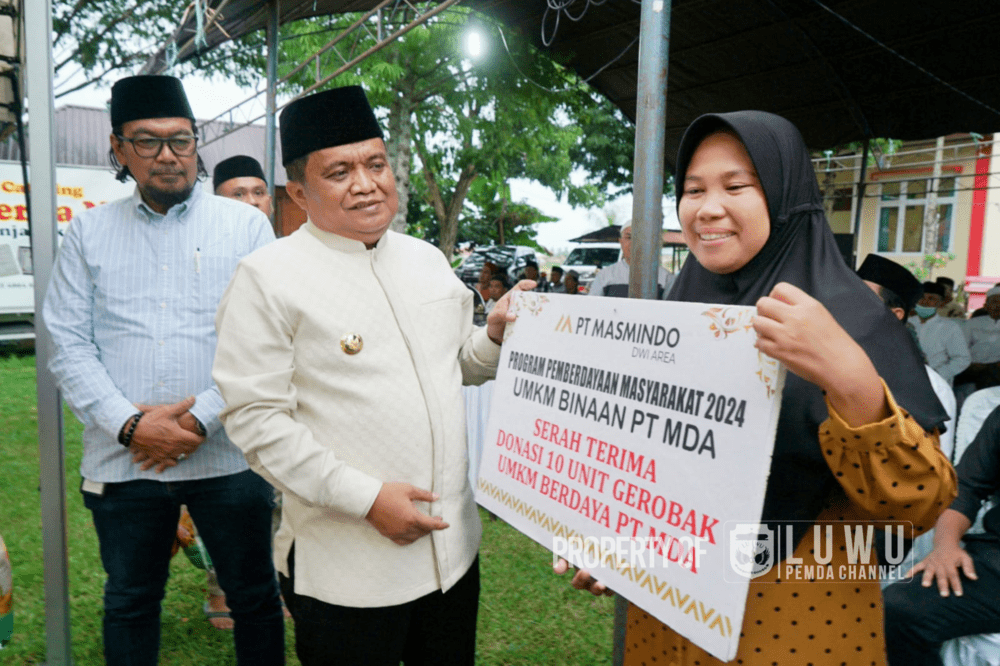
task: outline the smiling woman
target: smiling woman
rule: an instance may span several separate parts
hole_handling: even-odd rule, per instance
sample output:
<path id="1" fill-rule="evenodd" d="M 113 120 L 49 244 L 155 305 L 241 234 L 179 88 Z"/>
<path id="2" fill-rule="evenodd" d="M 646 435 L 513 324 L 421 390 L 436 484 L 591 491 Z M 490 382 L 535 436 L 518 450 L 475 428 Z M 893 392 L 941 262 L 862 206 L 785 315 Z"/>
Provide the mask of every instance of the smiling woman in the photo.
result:
<path id="1" fill-rule="evenodd" d="M 773 567 L 751 581 L 735 662 L 746 665 L 841 664 L 850 653 L 852 664 L 885 664 L 881 596 L 877 581 L 853 582 L 817 575 L 815 571 L 847 572 L 851 564 L 843 535 L 835 529 L 833 542 L 819 548 L 808 535 L 819 521 L 858 524 L 909 521 L 918 532 L 928 529 L 955 493 L 955 474 L 936 444 L 946 415 L 933 392 L 908 332 L 841 259 L 826 219 L 809 153 L 797 129 L 785 119 L 761 111 L 700 116 L 687 130 L 678 153 L 676 177 L 685 186 L 677 209 L 691 253 L 669 293 L 669 300 L 758 307 L 754 325 L 760 351 L 788 366 L 761 520 L 768 528 L 790 541 L 774 549 Z M 639 608 L 629 607 L 625 664 L 651 663 L 663 657 L 680 664 L 717 664 L 721 662 Z M 725 572 L 704 570 L 701 574 L 722 580 Z M 573 585 L 585 587 L 586 579 L 578 574 Z M 817 559 L 830 551 L 833 557 L 818 563 Z M 599 592 L 604 585 L 592 584 L 588 589 Z M 732 514 L 720 520 L 744 520 Z"/>
<path id="2" fill-rule="evenodd" d="M 752 161 L 741 141 L 732 132 L 718 131 L 705 138 L 688 167 L 681 199 L 678 206 L 684 240 L 701 265 L 715 273 L 726 274 L 742 268 L 762 249 L 770 233 L 770 223 L 765 195 Z"/>

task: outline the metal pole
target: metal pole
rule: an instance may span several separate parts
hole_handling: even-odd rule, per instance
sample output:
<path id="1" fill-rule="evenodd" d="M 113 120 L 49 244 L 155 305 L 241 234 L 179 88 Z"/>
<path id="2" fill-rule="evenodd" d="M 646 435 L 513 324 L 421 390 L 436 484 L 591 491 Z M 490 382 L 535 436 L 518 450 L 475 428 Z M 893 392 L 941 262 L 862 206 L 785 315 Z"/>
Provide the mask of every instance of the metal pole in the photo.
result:
<path id="1" fill-rule="evenodd" d="M 657 295 L 657 279 L 662 245 L 664 153 L 671 0 L 643 0 L 641 12 L 638 69 L 632 224 L 633 242 L 631 252 L 629 297 L 655 299 Z"/>
<path id="2" fill-rule="evenodd" d="M 43 299 L 50 279 L 57 243 L 54 115 L 51 4 L 49 0 L 25 3 L 26 50 L 30 131 L 29 137 L 31 209 L 29 215 L 34 273 L 38 434 L 40 458 L 40 491 L 43 538 L 43 564 L 46 622 L 46 657 L 48 666 L 67 666 L 72 665 L 70 611 L 69 606 L 64 454 L 61 401 L 57 386 L 47 367 L 53 348 L 51 339 L 41 320 Z"/>
<path id="3" fill-rule="evenodd" d="M 866 188 L 867 165 L 870 143 L 870 138 L 866 136 L 864 140 L 860 173 L 857 191 L 857 202 L 853 227 L 853 237 L 852 242 L 853 246 L 852 257 L 852 269 L 857 269 L 858 251 L 862 211 Z"/>
<path id="4" fill-rule="evenodd" d="M 266 32 L 267 52 L 266 128 L 265 165 L 265 174 L 269 193 L 273 200 L 275 188 L 276 136 L 276 95 L 278 50 L 279 0 L 270 0 L 269 5 L 269 14 Z"/>
<path id="5" fill-rule="evenodd" d="M 671 6 L 671 0 L 642 0 L 639 45 L 632 224 L 632 244 L 630 266 L 629 298 L 653 299 L 657 298 L 658 274 L 662 246 L 664 154 Z M 624 664 L 628 601 L 616 596 L 612 662 L 614 666 Z"/>

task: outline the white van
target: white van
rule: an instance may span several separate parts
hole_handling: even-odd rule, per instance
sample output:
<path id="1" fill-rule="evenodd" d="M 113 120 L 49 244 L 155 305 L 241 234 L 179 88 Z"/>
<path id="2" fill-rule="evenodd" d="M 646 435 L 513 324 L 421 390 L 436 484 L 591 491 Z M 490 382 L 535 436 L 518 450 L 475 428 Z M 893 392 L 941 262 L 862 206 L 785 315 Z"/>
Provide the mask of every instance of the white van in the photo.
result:
<path id="1" fill-rule="evenodd" d="M 572 270 L 578 274 L 580 285 L 588 290 L 597 273 L 602 268 L 616 263 L 621 257 L 620 243 L 613 243 L 582 243 L 572 250 L 562 264 L 565 273 Z"/>

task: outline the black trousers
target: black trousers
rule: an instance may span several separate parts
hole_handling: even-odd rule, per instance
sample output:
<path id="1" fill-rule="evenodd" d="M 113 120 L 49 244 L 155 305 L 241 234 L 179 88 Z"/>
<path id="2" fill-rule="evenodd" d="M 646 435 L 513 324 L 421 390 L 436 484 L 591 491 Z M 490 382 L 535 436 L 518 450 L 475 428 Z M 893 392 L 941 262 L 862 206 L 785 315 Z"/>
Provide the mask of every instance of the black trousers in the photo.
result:
<path id="1" fill-rule="evenodd" d="M 284 600 L 295 621 L 296 653 L 303 666 L 399 666 L 401 661 L 407 666 L 473 666 L 475 662 L 476 626 L 480 588 L 478 555 L 466 574 L 445 594 L 439 590 L 413 601 L 396 606 L 369 608 L 348 607 L 329 604 L 307 596 L 296 595 L 294 591 L 294 545 L 288 559 L 290 577 L 278 574 Z"/>
<path id="2" fill-rule="evenodd" d="M 1000 632 L 1000 545 L 983 542 L 968 542 L 965 549 L 972 556 L 978 580 L 971 580 L 962 576 L 963 596 L 955 596 L 953 592 L 947 597 L 940 597 L 936 579 L 931 587 L 925 588 L 920 584 L 922 573 L 917 575 L 913 581 L 896 583 L 887 587 L 884 591 L 886 645 L 889 666 L 937 666 L 941 664 L 940 651 L 943 641 L 962 636 Z"/>

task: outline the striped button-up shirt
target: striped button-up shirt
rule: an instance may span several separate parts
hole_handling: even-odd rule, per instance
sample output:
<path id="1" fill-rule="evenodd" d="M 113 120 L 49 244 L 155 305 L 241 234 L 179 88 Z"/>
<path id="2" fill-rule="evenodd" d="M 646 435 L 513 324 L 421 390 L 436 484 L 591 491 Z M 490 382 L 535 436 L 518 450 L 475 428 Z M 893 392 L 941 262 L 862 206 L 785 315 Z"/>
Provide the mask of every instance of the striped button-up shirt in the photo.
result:
<path id="1" fill-rule="evenodd" d="M 217 416 L 224 404 L 211 376 L 216 343 L 214 319 L 218 303 L 240 259 L 275 238 L 268 219 L 254 207 L 207 193 L 198 184 L 188 199 L 162 215 L 149 208 L 138 194 L 85 211 L 70 224 L 57 258 L 43 308 L 44 321 L 55 343 L 55 352 L 49 365 L 68 404 L 85 426 L 81 475 L 95 482 L 119 482 L 143 479 L 174 481 L 216 477 L 249 469 L 240 451 L 229 440 Z M 207 439 L 187 460 L 158 474 L 152 468 L 144 473 L 117 439 L 123 424 L 137 412 L 135 404 L 157 405 L 177 402 L 193 394 L 197 401 L 190 411 L 207 429 Z"/>

